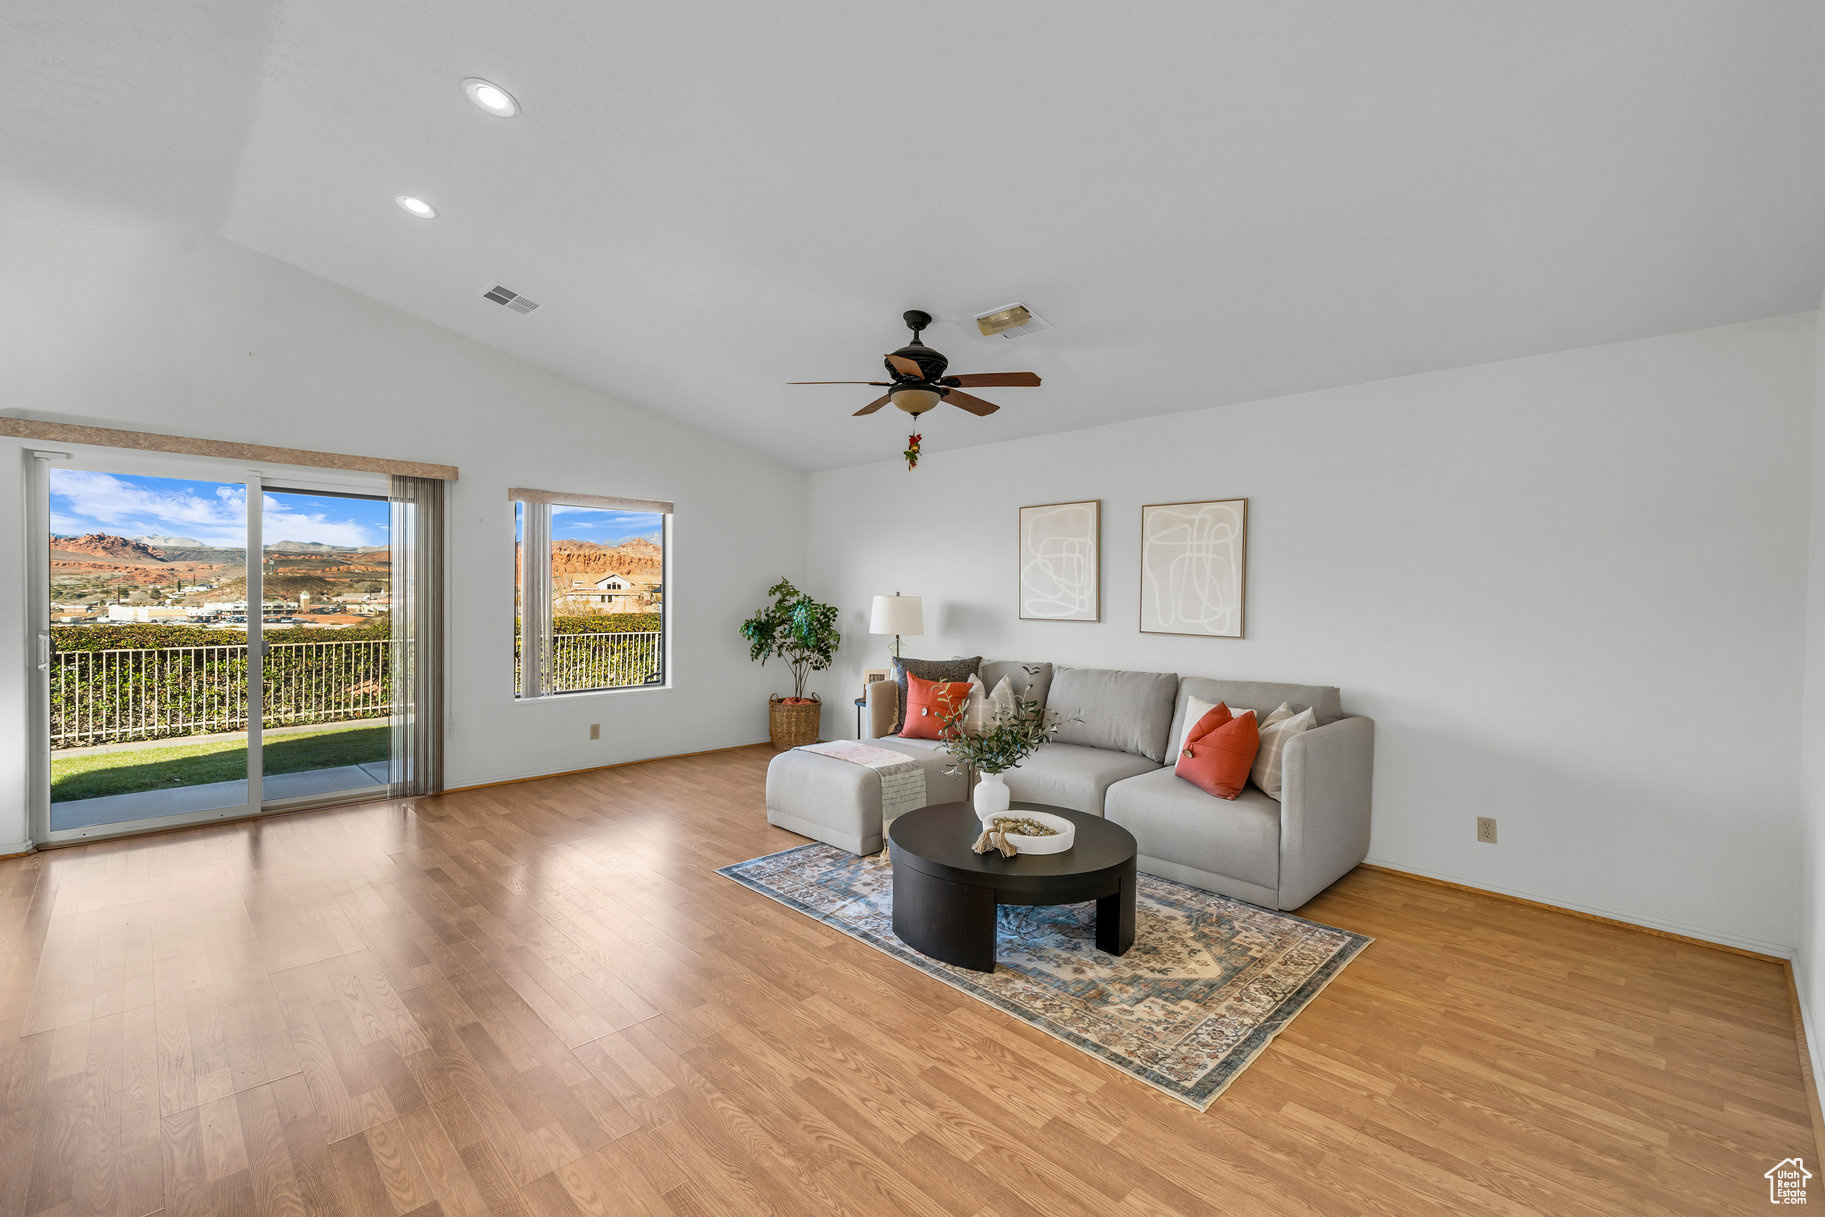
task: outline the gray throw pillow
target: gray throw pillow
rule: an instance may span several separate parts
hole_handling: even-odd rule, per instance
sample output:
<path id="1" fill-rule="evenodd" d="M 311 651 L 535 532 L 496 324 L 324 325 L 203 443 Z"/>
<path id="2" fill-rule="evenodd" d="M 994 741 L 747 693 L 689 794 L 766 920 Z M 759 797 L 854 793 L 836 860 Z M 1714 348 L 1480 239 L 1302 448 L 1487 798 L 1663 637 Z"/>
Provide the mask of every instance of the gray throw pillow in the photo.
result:
<path id="1" fill-rule="evenodd" d="M 899 690 L 892 733 L 899 734 L 903 729 L 905 721 L 905 709 L 908 703 L 908 673 L 928 681 L 965 682 L 973 675 L 977 675 L 981 662 L 981 656 L 943 660 L 926 660 L 903 658 L 893 660 L 893 672 Z"/>

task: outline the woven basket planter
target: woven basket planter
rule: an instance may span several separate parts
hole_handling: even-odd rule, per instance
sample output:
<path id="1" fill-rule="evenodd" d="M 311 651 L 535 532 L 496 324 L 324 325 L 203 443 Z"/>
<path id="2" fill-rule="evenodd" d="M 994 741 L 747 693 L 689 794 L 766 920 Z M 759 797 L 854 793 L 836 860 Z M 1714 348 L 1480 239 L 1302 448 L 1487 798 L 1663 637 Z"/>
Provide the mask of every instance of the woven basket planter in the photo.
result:
<path id="1" fill-rule="evenodd" d="M 807 704 L 788 704 L 777 696 L 770 697 L 769 721 L 771 744 L 776 751 L 784 751 L 796 747 L 817 742 L 821 723 L 821 702 L 815 694 Z"/>

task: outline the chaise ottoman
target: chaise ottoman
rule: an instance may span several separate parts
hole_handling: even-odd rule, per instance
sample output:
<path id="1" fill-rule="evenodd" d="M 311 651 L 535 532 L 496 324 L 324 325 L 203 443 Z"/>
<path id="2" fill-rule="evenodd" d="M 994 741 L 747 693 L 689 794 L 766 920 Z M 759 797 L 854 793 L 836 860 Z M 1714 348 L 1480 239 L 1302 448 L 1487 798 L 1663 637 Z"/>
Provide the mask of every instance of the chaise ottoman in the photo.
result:
<path id="1" fill-rule="evenodd" d="M 768 823 L 858 854 L 874 854 L 882 849 L 882 778 L 878 772 L 864 765 L 795 748 L 775 755 L 769 766 L 765 785 Z M 968 797 L 963 773 L 948 775 L 944 771 L 952 762 L 949 755 L 923 741 L 894 738 L 861 741 L 902 754 L 916 761 L 924 773 L 926 804 L 960 801 Z"/>

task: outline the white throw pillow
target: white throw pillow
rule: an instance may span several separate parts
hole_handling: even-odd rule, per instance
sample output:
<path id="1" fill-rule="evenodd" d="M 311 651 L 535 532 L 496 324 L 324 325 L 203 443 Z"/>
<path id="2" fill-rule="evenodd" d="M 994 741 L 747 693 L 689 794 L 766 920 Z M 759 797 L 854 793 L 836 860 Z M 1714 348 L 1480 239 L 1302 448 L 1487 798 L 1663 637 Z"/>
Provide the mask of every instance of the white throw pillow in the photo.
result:
<path id="1" fill-rule="evenodd" d="M 977 729 L 980 713 L 988 694 L 986 686 L 977 674 L 972 673 L 968 679 L 969 690 L 965 706 L 965 717 L 963 726 L 966 731 L 972 732 Z"/>
<path id="2" fill-rule="evenodd" d="M 974 734 L 986 729 L 1004 709 L 1010 713 L 1017 708 L 1017 699 L 1008 676 L 1003 676 L 992 692 L 986 691 L 986 687 L 979 677 L 972 675 L 970 679 L 971 690 L 966 708 L 964 728 L 966 732 Z"/>
<path id="3" fill-rule="evenodd" d="M 1315 710 L 1310 708 L 1295 714 L 1287 703 L 1283 703 L 1260 725 L 1260 744 L 1250 776 L 1255 785 L 1277 802 L 1282 799 L 1284 751 L 1289 738 L 1316 726 Z"/>
<path id="4" fill-rule="evenodd" d="M 1183 750 L 1185 738 L 1200 720 L 1219 703 L 1210 703 L 1191 695 L 1187 701 L 1186 712 L 1179 738 L 1175 747 L 1172 762 L 1176 765 L 1176 758 Z M 1246 714 L 1251 716 L 1255 711 L 1246 708 L 1241 710 L 1231 707 L 1232 718 L 1239 718 Z"/>

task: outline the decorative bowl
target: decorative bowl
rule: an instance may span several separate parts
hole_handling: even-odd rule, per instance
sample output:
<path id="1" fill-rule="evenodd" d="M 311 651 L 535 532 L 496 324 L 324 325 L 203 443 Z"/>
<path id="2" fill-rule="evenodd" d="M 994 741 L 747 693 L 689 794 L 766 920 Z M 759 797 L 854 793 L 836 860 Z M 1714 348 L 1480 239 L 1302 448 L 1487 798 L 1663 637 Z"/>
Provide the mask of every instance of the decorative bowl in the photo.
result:
<path id="1" fill-rule="evenodd" d="M 1056 835 L 1044 836 L 1032 836 L 1010 833 L 1007 838 L 1015 847 L 1019 854 L 1049 854 L 1063 852 L 1071 848 L 1074 841 L 1075 826 L 1070 820 L 1053 814 L 1030 810 L 1015 809 L 995 814 L 1005 816 L 1027 818 L 1056 829 Z M 993 816 L 984 821 L 985 828 L 993 824 Z"/>

